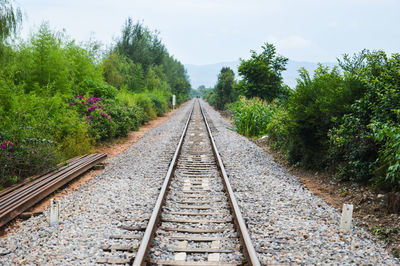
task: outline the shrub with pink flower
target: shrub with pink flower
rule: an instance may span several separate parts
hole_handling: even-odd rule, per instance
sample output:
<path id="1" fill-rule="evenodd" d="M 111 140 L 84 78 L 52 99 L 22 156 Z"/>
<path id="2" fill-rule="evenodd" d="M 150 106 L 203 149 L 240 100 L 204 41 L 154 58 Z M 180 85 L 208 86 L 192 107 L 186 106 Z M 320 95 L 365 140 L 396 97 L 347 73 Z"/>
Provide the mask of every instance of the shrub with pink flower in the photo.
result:
<path id="1" fill-rule="evenodd" d="M 105 109 L 103 105 L 103 100 L 102 98 L 79 95 L 77 95 L 70 101 L 69 105 L 79 113 L 82 114 L 82 118 L 88 122 L 89 126 L 89 133 L 97 140 L 104 140 L 112 138 L 115 134 L 115 130 L 116 126 L 111 117 Z"/>
<path id="2" fill-rule="evenodd" d="M 0 143 L 0 149 L 2 149 L 6 150 L 12 147 L 13 145 L 14 147 L 14 143 L 10 141 L 2 141 L 4 142 Z"/>

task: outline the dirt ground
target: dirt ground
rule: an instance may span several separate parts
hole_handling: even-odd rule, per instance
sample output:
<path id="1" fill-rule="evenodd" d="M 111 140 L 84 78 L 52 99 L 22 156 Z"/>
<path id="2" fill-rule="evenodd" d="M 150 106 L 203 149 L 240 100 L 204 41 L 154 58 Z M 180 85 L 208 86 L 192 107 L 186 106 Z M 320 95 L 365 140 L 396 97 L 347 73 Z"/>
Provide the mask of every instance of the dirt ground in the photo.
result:
<path id="1" fill-rule="evenodd" d="M 400 252 L 400 219 L 399 214 L 388 213 L 388 202 L 389 192 L 377 191 L 370 187 L 364 185 L 347 182 L 341 182 L 333 178 L 331 174 L 327 173 L 314 172 L 295 167 L 288 166 L 285 162 L 282 154 L 271 150 L 268 145 L 266 140 L 259 139 L 252 141 L 274 156 L 275 161 L 286 166 L 293 175 L 297 176 L 306 187 L 316 195 L 320 197 L 326 202 L 336 208 L 341 210 L 344 203 L 349 204 L 353 204 L 354 208 L 353 213 L 353 217 L 359 221 L 362 227 L 366 228 L 370 232 L 377 238 L 381 240 L 385 243 L 385 248 L 395 256 L 399 258 Z"/>
<path id="2" fill-rule="evenodd" d="M 163 116 L 151 121 L 144 125 L 140 127 L 139 131 L 131 131 L 127 137 L 114 140 L 112 143 L 105 144 L 101 146 L 95 148 L 95 152 L 100 153 L 107 153 L 107 158 L 111 158 L 126 151 L 132 144 L 136 142 L 144 136 L 152 129 L 157 127 L 163 123 L 171 117 L 179 108 L 165 114 Z M 31 213 L 39 213 L 44 211 L 46 207 L 50 205 L 50 199 L 60 199 L 69 194 L 77 190 L 82 186 L 87 183 L 101 173 L 104 170 L 100 169 L 94 170 L 92 169 L 75 179 L 64 187 L 60 189 L 54 193 L 44 199 L 26 212 Z M 19 219 L 16 219 L 0 230 L 0 237 L 4 237 L 7 233 L 6 230 L 14 227 L 18 227 Z M 107 159 L 104 164 L 107 165 Z"/>

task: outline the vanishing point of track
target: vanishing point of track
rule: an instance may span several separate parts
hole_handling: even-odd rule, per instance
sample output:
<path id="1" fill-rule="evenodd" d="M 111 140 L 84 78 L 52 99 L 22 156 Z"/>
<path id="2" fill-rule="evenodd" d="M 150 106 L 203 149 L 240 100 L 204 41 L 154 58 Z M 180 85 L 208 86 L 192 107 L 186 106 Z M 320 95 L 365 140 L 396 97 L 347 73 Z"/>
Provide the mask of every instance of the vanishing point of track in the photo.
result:
<path id="1" fill-rule="evenodd" d="M 134 256 L 119 261 L 103 258 L 97 262 L 102 263 L 127 263 L 137 265 L 260 265 L 232 189 L 221 158 L 219 154 L 208 122 L 199 101 L 196 100 L 191 109 L 182 134 L 165 178 L 151 216 L 148 221 L 146 228 L 135 228 L 139 231 L 145 230 L 142 235 L 124 238 L 133 239 L 141 239 L 140 245 L 136 246 L 130 245 L 123 247 L 108 247 L 108 251 L 127 251 Z"/>

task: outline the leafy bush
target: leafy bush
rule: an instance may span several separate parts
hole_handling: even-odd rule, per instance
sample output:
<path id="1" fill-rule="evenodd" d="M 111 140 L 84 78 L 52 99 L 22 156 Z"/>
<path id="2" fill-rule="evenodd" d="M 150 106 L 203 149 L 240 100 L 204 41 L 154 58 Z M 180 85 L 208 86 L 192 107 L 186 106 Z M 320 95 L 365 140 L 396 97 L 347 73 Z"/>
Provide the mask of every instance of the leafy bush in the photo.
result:
<path id="1" fill-rule="evenodd" d="M 202 96 L 210 105 L 215 106 L 217 105 L 217 96 L 214 88 L 210 88 L 203 91 Z"/>
<path id="2" fill-rule="evenodd" d="M 126 137 L 130 130 L 137 130 L 143 122 L 145 118 L 145 115 L 142 108 L 134 105 L 130 107 L 128 104 L 115 100 L 105 100 L 105 106 L 108 112 L 117 126 L 116 132 L 115 133 L 115 137 Z"/>
<path id="3" fill-rule="evenodd" d="M 399 171 L 397 163 L 398 145 L 399 140 L 397 136 L 400 119 L 398 112 L 398 104 L 400 100 L 400 54 L 393 54 L 390 59 L 383 51 L 372 52 L 364 51 L 364 57 L 356 71 L 349 72 L 354 78 L 359 80 L 365 89 L 364 95 L 352 105 L 349 111 L 339 122 L 329 135 L 332 144 L 330 153 L 338 166 L 338 178 L 368 182 L 372 182 L 378 185 L 388 185 L 398 189 Z"/>
<path id="4" fill-rule="evenodd" d="M 276 150 L 281 149 L 285 151 L 287 150 L 288 140 L 290 136 L 289 135 L 288 123 L 289 119 L 287 109 L 282 106 L 276 103 L 272 103 L 275 104 L 271 107 L 275 110 L 274 111 L 270 120 L 266 127 L 265 131 L 268 137 L 268 141 L 272 148 Z"/>
<path id="5" fill-rule="evenodd" d="M 89 126 L 89 134 L 97 141 L 101 141 L 108 140 L 116 136 L 118 126 L 113 120 L 104 107 L 102 98 L 82 96 L 83 95 L 77 95 L 71 100 L 69 105 L 78 113 L 81 114 L 83 120 L 86 120 Z"/>
<path id="6" fill-rule="evenodd" d="M 376 162 L 378 164 L 378 168 L 374 170 L 375 176 L 378 176 L 378 181 L 390 184 L 393 188 L 398 190 L 400 187 L 400 126 L 391 124 L 377 122 L 370 125 L 373 132 L 373 137 L 375 141 L 382 144 L 382 145 L 379 151 L 379 157 Z M 379 180 L 379 176 L 383 176 L 385 180 Z"/>
<path id="7" fill-rule="evenodd" d="M 130 108 L 129 114 L 131 118 L 131 119 L 135 121 L 135 123 L 132 129 L 133 130 L 137 130 L 141 124 L 142 124 L 149 121 L 148 115 L 147 115 L 142 107 L 136 104 L 136 95 L 124 89 L 120 90 L 118 95 L 116 99 Z"/>
<path id="8" fill-rule="evenodd" d="M 39 174 L 47 170 L 54 168 L 59 161 L 60 158 L 56 151 L 56 148 L 53 142 L 45 139 L 26 139 L 18 143 L 2 140 L 2 136 L 0 135 L 0 159 L 0 165 L 3 165 L 0 169 L 0 188 L 9 186 L 17 182 L 21 179 L 34 175 Z"/>
<path id="9" fill-rule="evenodd" d="M 69 108 L 62 96 L 46 97 L 39 96 L 32 94 L 13 95 L 14 100 L 6 111 L 4 111 L 0 118 L 0 134 L 6 139 L 16 143 L 20 143 L 27 139 L 35 138 L 42 139 L 46 139 L 54 142 L 54 146 L 64 159 L 70 156 L 75 156 L 90 151 L 91 145 L 89 137 L 87 133 L 87 128 L 86 123 L 81 121 L 77 113 Z M 70 142 L 73 137 L 80 147 L 72 147 L 73 144 Z"/>
<path id="10" fill-rule="evenodd" d="M 79 84 L 78 88 L 80 88 L 74 93 L 77 95 L 91 95 L 98 98 L 105 98 L 112 99 L 116 97 L 118 93 L 118 90 L 112 86 L 109 85 L 103 82 L 91 80 L 84 80 L 83 82 Z"/>
<path id="11" fill-rule="evenodd" d="M 95 142 L 110 140 L 116 136 L 117 132 L 118 126 L 111 118 L 108 114 L 98 109 L 92 113 L 87 119 L 88 119 L 89 127 L 89 134 L 97 141 Z"/>
<path id="12" fill-rule="evenodd" d="M 328 132 L 334 125 L 335 119 L 342 117 L 348 110 L 350 105 L 359 97 L 359 89 L 355 90 L 352 85 L 352 80 L 348 79 L 340 74 L 339 70 L 335 67 L 329 72 L 329 68 L 321 65 L 315 70 L 313 79 L 305 69 L 299 69 L 300 77 L 297 81 L 296 89 L 290 96 L 287 103 L 289 121 L 288 126 L 290 139 L 288 141 L 287 152 L 289 164 L 298 164 L 307 168 L 321 168 L 326 165 L 329 145 Z"/>
<path id="13" fill-rule="evenodd" d="M 70 95 L 76 91 L 83 94 L 80 88 L 80 84 L 84 84 L 86 80 L 97 82 L 102 82 L 103 78 L 101 69 L 97 65 L 94 56 L 85 49 L 76 45 L 74 41 L 69 40 L 65 33 L 51 31 L 49 24 L 42 24 L 37 33 L 34 34 L 29 41 L 20 44 L 19 49 L 14 51 L 11 60 L 8 61 L 5 69 L 9 77 L 13 77 L 8 81 L 22 86 L 26 93 L 33 92 L 39 95 L 53 96 L 57 94 Z"/>
<path id="14" fill-rule="evenodd" d="M 147 122 L 156 118 L 157 116 L 157 114 L 155 110 L 154 104 L 150 98 L 146 93 L 138 93 L 140 94 L 136 94 L 133 96 L 135 104 L 141 107 L 144 111 L 146 115 L 144 122 Z"/>
<path id="15" fill-rule="evenodd" d="M 52 31 L 46 22 L 26 41 L 21 41 L 15 45 L 3 45 L 0 50 L 0 166 L 0 186 L 5 186 L 18 181 L 19 178 L 38 173 L 53 166 L 60 161 L 82 154 L 91 152 L 95 142 L 108 140 L 114 137 L 127 136 L 129 130 L 136 130 L 140 125 L 168 111 L 168 103 L 173 91 L 179 101 L 187 98 L 190 90 L 190 85 L 183 65 L 167 53 L 157 34 L 150 31 L 139 23 L 135 26 L 131 23 L 126 25 L 126 36 L 141 43 L 131 42 L 126 46 L 119 39 L 103 61 L 98 45 L 91 43 L 84 48 L 78 45 L 63 32 Z M 151 88 L 151 92 L 145 90 L 146 84 Z"/>
<path id="16" fill-rule="evenodd" d="M 156 112 L 157 116 L 161 116 L 168 111 L 168 105 L 166 99 L 159 93 L 158 93 L 153 92 L 148 94 L 149 97 L 152 102 Z"/>
<path id="17" fill-rule="evenodd" d="M 331 163 L 331 167 L 336 170 L 335 177 L 342 180 L 363 181 L 369 181 L 371 177 L 371 171 L 378 155 L 378 147 L 371 137 L 371 132 L 366 123 L 362 122 L 361 116 L 358 117 L 351 114 L 345 114 L 341 120 L 341 124 L 331 129 L 328 134 L 330 144 L 329 153 L 329 158 Z"/>

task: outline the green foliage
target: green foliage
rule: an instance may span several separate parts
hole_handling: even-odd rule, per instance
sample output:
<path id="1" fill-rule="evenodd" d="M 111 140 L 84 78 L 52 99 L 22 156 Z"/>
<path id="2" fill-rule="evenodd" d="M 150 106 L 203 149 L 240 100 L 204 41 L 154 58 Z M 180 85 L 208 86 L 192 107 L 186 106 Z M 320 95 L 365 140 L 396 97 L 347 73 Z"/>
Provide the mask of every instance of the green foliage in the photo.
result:
<path id="1" fill-rule="evenodd" d="M 109 140 L 116 136 L 116 132 L 118 127 L 118 123 L 114 122 L 104 105 L 104 102 L 102 98 L 82 96 L 83 95 L 77 95 L 70 100 L 70 105 L 72 110 L 76 111 L 76 113 L 80 114 L 82 121 L 86 121 L 88 125 L 89 130 L 89 134 L 93 137 L 95 141 L 102 141 Z"/>
<path id="2" fill-rule="evenodd" d="M 231 103 L 233 102 L 235 97 L 234 93 L 233 88 L 235 85 L 235 79 L 233 70 L 232 70 L 228 67 L 223 67 L 220 72 L 217 83 L 215 87 L 216 99 L 216 106 L 219 110 L 223 110 L 226 104 Z"/>
<path id="3" fill-rule="evenodd" d="M 142 67 L 142 65 L 138 63 L 136 64 L 129 58 L 125 56 L 121 55 L 117 52 L 112 52 L 108 57 L 103 60 L 103 66 L 104 76 L 107 83 L 119 89 L 126 88 L 134 92 L 140 92 L 144 91 L 145 87 L 144 73 Z"/>
<path id="4" fill-rule="evenodd" d="M 92 41 L 84 47 L 78 45 L 63 32 L 52 31 L 46 22 L 26 41 L 22 41 L 16 46 L 5 46 L 5 39 L 15 33 L 20 19 L 15 16 L 14 21 L 0 21 L 1 42 L 0 53 L 0 165 L 0 187 L 8 186 L 27 176 L 37 174 L 53 167 L 63 160 L 92 151 L 95 144 L 117 137 L 126 137 L 130 130 L 137 130 L 140 125 L 168 111 L 173 92 L 177 95 L 178 104 L 189 97 L 190 85 L 183 65 L 168 54 L 156 33 L 152 33 L 141 24 L 133 25 L 128 22 L 126 34 L 109 52 L 100 58 L 98 42 Z M 20 9 L 13 9 L 9 1 L 0 1 L 0 18 L 11 19 L 5 12 L 13 12 L 17 17 Z M 122 42 L 126 36 L 130 41 Z"/>
<path id="5" fill-rule="evenodd" d="M 346 78 L 342 76 L 336 67 L 329 71 L 329 67 L 320 66 L 315 70 L 313 78 L 310 77 L 308 72 L 304 69 L 299 69 L 300 77 L 297 81 L 297 85 L 295 90 L 291 95 L 288 100 L 287 106 L 289 122 L 288 127 L 290 136 L 287 151 L 289 163 L 294 164 L 298 163 L 307 168 L 320 168 L 326 165 L 327 153 L 329 147 L 329 143 L 327 133 L 333 127 L 335 119 L 342 117 L 348 110 L 350 105 L 359 97 L 358 90 L 354 91 L 353 88 Z"/>
<path id="6" fill-rule="evenodd" d="M 273 99 L 283 97 L 287 94 L 287 89 L 282 86 L 282 73 L 285 69 L 288 59 L 282 56 L 276 55 L 276 50 L 273 44 L 266 43 L 266 44 L 262 46 L 263 51 L 258 55 L 255 51 L 251 51 L 251 58 L 248 60 L 241 59 L 241 63 L 238 69 L 239 75 L 243 77 L 243 79 L 239 81 L 237 90 L 243 95 L 249 98 L 258 97 L 271 102 Z"/>
<path id="7" fill-rule="evenodd" d="M 365 91 L 364 95 L 352 105 L 348 113 L 340 120 L 340 124 L 331 131 L 330 138 L 332 144 L 331 153 L 338 166 L 338 178 L 372 182 L 379 186 L 389 185 L 393 189 L 398 189 L 399 171 L 397 163 L 398 145 L 399 140 L 397 136 L 398 131 L 397 126 L 399 122 L 398 105 L 400 98 L 400 54 L 393 54 L 390 59 L 383 51 L 368 52 L 364 50 L 358 57 L 362 56 L 362 60 L 348 60 L 347 65 L 356 65 L 350 73 L 354 80 L 359 80 Z"/>
<path id="8" fill-rule="evenodd" d="M 125 90 L 121 90 L 118 95 L 116 99 L 129 108 L 131 108 L 131 110 L 129 114 L 134 122 L 132 130 L 137 130 L 141 124 L 142 124 L 149 121 L 149 117 L 143 108 L 138 104 L 137 103 L 137 94 L 132 94 Z"/>
<path id="9" fill-rule="evenodd" d="M 100 67 L 96 64 L 94 56 L 84 49 L 78 46 L 72 41 L 68 40 L 65 34 L 57 32 L 53 34 L 48 24 L 42 24 L 37 33 L 32 36 L 29 41 L 20 45 L 18 50 L 14 51 L 12 57 L 5 64 L 5 75 L 11 78 L 14 83 L 21 86 L 26 93 L 34 92 L 39 95 L 46 96 L 53 96 L 58 93 L 66 95 L 70 95 L 84 91 L 86 89 L 79 86 L 84 86 L 88 80 L 99 83 L 103 82 L 102 72 Z"/>
<path id="10" fill-rule="evenodd" d="M 204 89 L 203 87 L 200 91 L 202 99 L 203 98 L 210 104 L 214 106 L 216 106 L 217 102 L 217 96 L 215 90 L 215 88 L 205 88 L 203 85 Z"/>
<path id="11" fill-rule="evenodd" d="M 157 112 L 155 111 L 155 107 L 153 102 L 150 98 L 148 94 L 144 93 L 138 93 L 140 94 L 136 94 L 132 97 L 134 98 L 134 103 L 143 109 L 143 110 L 146 115 L 144 122 L 147 122 L 156 118 L 157 116 Z"/>
<path id="12" fill-rule="evenodd" d="M 80 120 L 77 113 L 69 109 L 62 97 L 56 96 L 50 98 L 38 96 L 31 94 L 22 94 L 16 95 L 8 94 L 12 101 L 8 102 L 8 108 L 0 110 L 0 142 L 6 141 L 10 141 L 15 144 L 11 153 L 3 151 L 1 157 L 3 167 L 0 174 L 0 179 L 5 180 L 2 185 L 9 185 L 11 181 L 16 181 L 27 176 L 41 173 L 44 170 L 53 168 L 62 159 L 66 159 L 84 153 L 90 152 L 92 144 L 88 135 L 88 131 L 85 123 Z"/>
<path id="13" fill-rule="evenodd" d="M 289 115 L 287 109 L 282 106 L 276 103 L 272 103 L 274 111 L 271 118 L 269 123 L 266 126 L 265 132 L 267 133 L 269 143 L 273 149 L 278 150 L 276 149 L 281 149 L 285 152 L 288 148 L 288 141 L 290 138 L 288 124 L 289 126 Z"/>
<path id="14" fill-rule="evenodd" d="M 387 243 L 390 243 L 394 240 L 391 238 L 399 233 L 399 228 L 396 227 L 392 228 L 380 226 L 375 226 L 377 227 L 370 228 L 369 231 L 374 235 L 378 237 L 382 240 L 383 240 Z"/>
<path id="15" fill-rule="evenodd" d="M 0 188 L 9 186 L 17 182 L 21 179 L 33 175 L 38 174 L 50 169 L 55 168 L 60 158 L 56 151 L 54 143 L 46 139 L 28 138 L 21 142 L 15 143 L 8 141 L 2 141 L 2 137 L 0 134 L 0 165 L 3 165 L 0 169 Z"/>
<path id="16" fill-rule="evenodd" d="M 125 87 L 136 92 L 144 92 L 146 87 L 149 91 L 160 90 L 171 93 L 176 95 L 177 103 L 179 104 L 186 100 L 190 94 L 191 89 L 188 77 L 184 67 L 180 62 L 169 55 L 157 32 L 152 32 L 140 22 L 134 23 L 132 19 L 128 17 L 122 30 L 122 35 L 111 50 L 110 56 L 104 62 L 104 67 L 106 79 L 119 88 Z"/>
<path id="17" fill-rule="evenodd" d="M 38 138 L 51 140 L 59 145 L 63 145 L 65 138 L 71 135 L 77 134 L 81 134 L 83 139 L 86 133 L 85 124 L 81 123 L 77 113 L 69 109 L 62 96 L 55 96 L 50 98 L 38 96 L 33 94 L 21 94 L 19 95 L 13 95 L 14 100 L 10 109 L 4 111 L 0 121 L 1 134 L 7 139 L 17 143 L 29 138 Z"/>
<path id="18" fill-rule="evenodd" d="M 20 9 L 13 6 L 12 0 L 11 1 L 7 0 L 0 0 L 0 48 L 1 50 L 1 45 L 5 43 L 3 42 L 8 38 L 14 35 L 16 35 L 19 26 L 22 22 L 22 13 Z"/>
<path id="19" fill-rule="evenodd" d="M 98 98 L 102 98 L 113 99 L 117 96 L 118 92 L 118 91 L 115 87 L 111 86 L 106 83 L 98 81 L 92 80 L 85 80 L 77 86 L 77 90 L 73 93 L 76 95 L 84 95 L 86 94 L 91 95 Z"/>
<path id="20" fill-rule="evenodd" d="M 128 105 L 116 100 L 107 100 L 104 104 L 105 108 L 112 119 L 113 122 L 117 125 L 114 137 L 124 137 L 128 136 L 129 131 L 133 130 L 137 130 L 144 120 L 144 114 L 143 109 L 135 105 L 131 106 Z"/>
<path id="21" fill-rule="evenodd" d="M 163 63 L 163 70 L 166 75 L 167 81 L 171 89 L 172 94 L 176 95 L 177 105 L 187 100 L 190 94 L 191 90 L 191 86 L 185 69 L 183 65 L 179 61 L 168 55 L 165 55 Z"/>
<path id="22" fill-rule="evenodd" d="M 117 41 L 116 46 L 116 51 L 130 59 L 134 62 L 141 64 L 145 72 L 147 72 L 151 65 L 161 65 L 166 49 L 159 38 L 157 32 L 152 32 L 145 26 L 141 22 L 134 23 L 132 19 L 128 18 L 125 23 L 122 30 L 122 34 L 121 38 Z"/>
<path id="23" fill-rule="evenodd" d="M 379 157 L 377 161 L 379 168 L 374 171 L 376 172 L 383 172 L 385 175 L 385 182 L 391 184 L 397 191 L 400 187 L 400 127 L 397 123 L 396 125 L 378 122 L 374 122 L 376 123 L 369 124 L 373 132 L 373 139 L 378 143 L 382 144 L 382 145 L 379 151 Z"/>
<path id="24" fill-rule="evenodd" d="M 148 95 L 152 102 L 157 115 L 157 116 L 161 116 L 168 111 L 168 106 L 166 98 L 159 92 L 154 91 L 154 92 L 148 94 Z"/>
<path id="25" fill-rule="evenodd" d="M 330 143 L 329 156 L 332 165 L 337 171 L 335 175 L 336 178 L 344 180 L 361 181 L 368 181 L 371 177 L 371 171 L 378 155 L 378 149 L 375 143 L 371 137 L 371 133 L 367 125 L 362 122 L 361 116 L 356 116 L 354 112 L 343 116 L 341 120 L 341 124 L 336 126 L 329 131 L 328 135 Z M 353 111 L 356 106 L 358 104 L 354 104 L 352 107 Z"/>
<path id="26" fill-rule="evenodd" d="M 237 132 L 246 136 L 259 136 L 264 134 L 267 126 L 274 114 L 274 108 L 261 99 L 255 98 L 248 100 L 243 97 L 233 104 L 229 105 L 229 109 L 233 111 L 233 117 L 234 123 L 236 127 Z"/>

